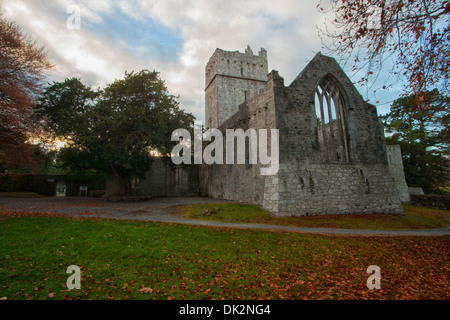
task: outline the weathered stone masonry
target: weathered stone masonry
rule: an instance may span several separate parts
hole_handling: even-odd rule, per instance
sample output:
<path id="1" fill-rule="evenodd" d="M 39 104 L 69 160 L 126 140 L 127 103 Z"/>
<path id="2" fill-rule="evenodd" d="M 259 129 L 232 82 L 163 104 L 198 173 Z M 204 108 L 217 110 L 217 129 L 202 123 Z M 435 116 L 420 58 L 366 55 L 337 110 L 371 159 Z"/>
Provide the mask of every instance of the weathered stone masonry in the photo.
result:
<path id="1" fill-rule="evenodd" d="M 206 127 L 211 128 L 216 128 L 238 111 L 238 106 L 243 102 L 250 99 L 265 86 L 268 72 L 267 55 L 266 50 L 261 49 L 258 56 L 253 55 L 252 50 L 248 47 L 244 54 L 237 52 L 239 51 L 230 52 L 219 49 L 216 50 L 206 66 L 205 83 L 205 94 L 206 106 L 205 111 Z"/>
<path id="2" fill-rule="evenodd" d="M 400 145 L 387 145 L 386 147 L 388 163 L 389 170 L 391 174 L 396 188 L 402 202 L 405 203 L 411 203 L 411 197 L 409 189 L 405 179 L 404 170 Z"/>
<path id="3" fill-rule="evenodd" d="M 377 115 L 375 107 L 367 104 L 334 59 L 318 54 L 313 59 L 288 87 L 284 86 L 284 81 L 275 70 L 267 76 L 264 86 L 258 84 L 258 90 L 252 92 L 237 74 L 235 78 L 227 78 L 227 84 L 217 85 L 211 94 L 211 80 L 215 78 L 211 65 L 219 65 L 218 59 L 231 57 L 221 50 L 217 50 L 206 67 L 206 110 L 207 124 L 214 127 L 215 122 L 219 124 L 218 128 L 224 132 L 229 128 L 279 129 L 280 139 L 280 169 L 275 176 L 260 176 L 259 165 L 206 165 L 202 166 L 200 191 L 202 195 L 256 204 L 279 216 L 330 214 L 382 213 L 403 214 L 400 199 L 388 169 L 383 127 Z M 233 56 L 240 55 L 242 64 L 245 65 L 245 59 L 266 59 L 265 50 L 257 56 L 251 56 L 248 48 L 245 54 L 233 52 Z M 323 97 L 321 114 L 317 105 L 319 96 Z M 333 134 L 325 128 L 334 125 Z M 261 79 L 258 73 L 253 75 L 255 79 Z M 329 141 L 325 145 L 323 132 Z M 242 95 L 247 90 L 247 101 Z M 235 110 L 227 119 L 223 119 Z M 328 118 L 323 114 L 329 112 Z"/>

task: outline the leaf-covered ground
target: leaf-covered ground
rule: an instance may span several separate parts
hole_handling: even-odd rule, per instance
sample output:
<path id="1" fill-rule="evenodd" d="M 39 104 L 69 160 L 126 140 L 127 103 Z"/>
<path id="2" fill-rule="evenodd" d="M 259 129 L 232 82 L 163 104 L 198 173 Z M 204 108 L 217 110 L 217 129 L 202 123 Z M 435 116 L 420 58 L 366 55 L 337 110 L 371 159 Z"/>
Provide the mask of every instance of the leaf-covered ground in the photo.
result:
<path id="1" fill-rule="evenodd" d="M 9 299 L 271 299 L 449 299 L 449 258 L 450 237 L 386 237 L 326 236 L 295 233 L 201 227 L 161 223 L 76 218 L 72 219 L 52 214 L 10 213 L 2 212 L 0 216 L 0 298 Z M 74 264 L 81 268 L 81 290 L 68 290 L 66 268 Z M 381 290 L 369 290 L 366 283 L 370 275 L 366 272 L 369 265 L 378 265 L 381 270 Z"/>

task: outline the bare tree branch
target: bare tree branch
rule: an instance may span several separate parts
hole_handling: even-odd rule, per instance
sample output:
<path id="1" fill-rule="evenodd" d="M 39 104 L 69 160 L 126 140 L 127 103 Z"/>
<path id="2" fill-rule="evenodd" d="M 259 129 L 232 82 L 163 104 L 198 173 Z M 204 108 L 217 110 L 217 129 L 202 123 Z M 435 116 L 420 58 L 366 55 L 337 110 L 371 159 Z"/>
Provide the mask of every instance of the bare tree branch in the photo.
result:
<path id="1" fill-rule="evenodd" d="M 450 2 L 446 0 L 422 0 L 418 1 L 404 0 L 328 0 L 330 7 L 328 11 L 322 9 L 322 0 L 318 7 L 324 12 L 334 14 L 335 19 L 320 29 L 321 37 L 324 48 L 346 61 L 353 61 L 352 70 L 365 70 L 366 75 L 358 82 L 367 83 L 378 79 L 384 63 L 388 58 L 394 60 L 394 67 L 389 73 L 406 79 L 408 84 L 405 90 L 404 95 L 415 94 L 418 98 L 415 108 L 421 107 L 420 98 L 424 92 L 435 87 L 439 87 L 444 91 L 449 92 L 448 84 L 450 63 Z M 324 40 L 331 43 L 327 45 Z"/>

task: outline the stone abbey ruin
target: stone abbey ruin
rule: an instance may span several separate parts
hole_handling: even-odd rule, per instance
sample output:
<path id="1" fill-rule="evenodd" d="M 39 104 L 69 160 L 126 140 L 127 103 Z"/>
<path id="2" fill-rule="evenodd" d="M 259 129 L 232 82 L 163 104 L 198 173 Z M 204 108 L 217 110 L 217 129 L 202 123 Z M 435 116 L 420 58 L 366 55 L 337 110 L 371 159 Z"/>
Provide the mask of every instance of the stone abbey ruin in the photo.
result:
<path id="1" fill-rule="evenodd" d="M 279 171 L 273 175 L 260 175 L 261 164 L 249 164 L 248 155 L 250 148 L 246 148 L 246 160 L 244 164 L 200 164 L 184 165 L 174 170 L 156 159 L 147 175 L 147 179 L 135 183 L 134 192 L 154 196 L 205 196 L 258 205 L 277 216 L 333 214 L 403 214 L 402 202 L 409 202 L 408 188 L 405 181 L 399 147 L 385 145 L 383 126 L 377 115 L 376 107 L 367 103 L 335 60 L 318 53 L 287 87 L 277 71 L 268 72 L 267 52 L 262 48 L 256 56 L 248 46 L 244 53 L 216 49 L 206 65 L 205 74 L 205 119 L 207 128 L 217 128 L 224 133 L 228 129 L 279 129 Z M 108 183 L 108 192 L 113 192 L 114 184 Z"/>

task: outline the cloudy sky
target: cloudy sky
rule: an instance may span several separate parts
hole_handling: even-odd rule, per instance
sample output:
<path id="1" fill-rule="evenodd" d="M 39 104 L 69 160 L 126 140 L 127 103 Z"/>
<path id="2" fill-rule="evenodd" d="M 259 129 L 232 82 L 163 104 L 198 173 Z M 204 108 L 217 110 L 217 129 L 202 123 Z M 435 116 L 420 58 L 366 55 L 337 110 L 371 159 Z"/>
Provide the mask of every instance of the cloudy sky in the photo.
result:
<path id="1" fill-rule="evenodd" d="M 256 55 L 261 46 L 268 51 L 269 70 L 278 70 L 288 86 L 318 51 L 323 51 L 316 27 L 323 26 L 325 15 L 316 8 L 317 1 L 313 0 L 96 0 L 1 0 L 0 4 L 5 17 L 16 21 L 26 33 L 30 35 L 46 48 L 56 68 L 50 75 L 52 81 L 62 81 L 67 77 L 80 77 L 82 82 L 95 88 L 112 82 L 117 78 L 123 78 L 125 71 L 148 69 L 159 71 L 171 94 L 179 95 L 182 108 L 194 114 L 198 120 L 204 121 L 204 71 L 206 63 L 216 48 L 233 51 L 238 50 L 243 52 L 249 44 Z M 394 93 L 386 93 L 375 97 L 361 87 L 360 93 L 373 103 L 378 99 L 378 113 L 383 114 L 389 111 L 390 102 L 397 97 Z M 76 12 L 80 13 L 78 22 Z"/>

